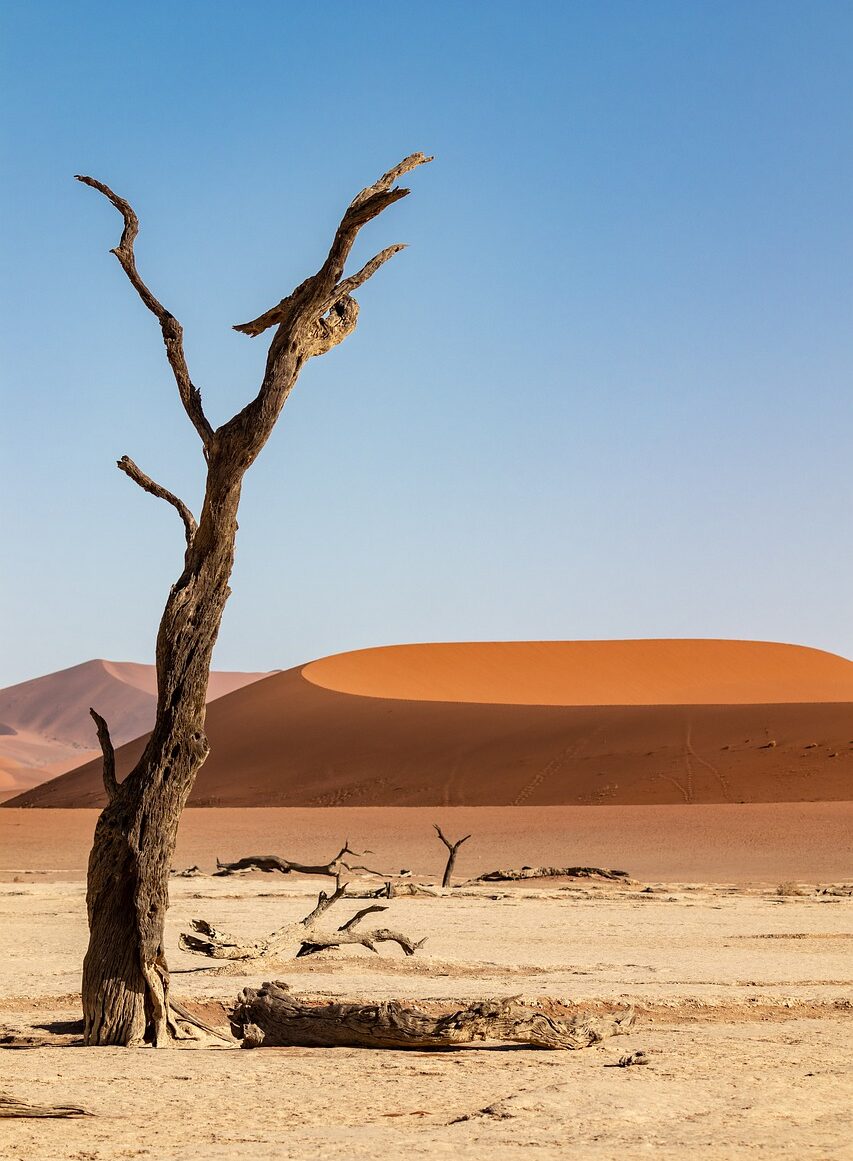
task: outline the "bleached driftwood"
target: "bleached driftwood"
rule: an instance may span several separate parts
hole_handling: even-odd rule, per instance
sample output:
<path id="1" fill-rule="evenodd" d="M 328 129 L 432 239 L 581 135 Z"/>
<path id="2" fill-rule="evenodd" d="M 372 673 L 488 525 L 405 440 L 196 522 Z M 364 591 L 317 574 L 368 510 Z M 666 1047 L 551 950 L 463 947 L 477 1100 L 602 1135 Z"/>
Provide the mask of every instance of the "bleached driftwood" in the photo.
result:
<path id="1" fill-rule="evenodd" d="M 283 982 L 267 982 L 259 989 L 244 989 L 231 1015 L 233 1033 L 243 1041 L 243 1047 L 354 1047 L 404 1049 L 447 1049 L 474 1042 L 514 1042 L 547 1049 L 581 1049 L 629 1029 L 635 1016 L 631 1009 L 618 1016 L 579 1013 L 569 1019 L 557 1019 L 516 999 L 487 999 L 443 1015 L 434 1015 L 411 1004 L 389 1001 L 376 1004 L 330 1003 L 312 1004 L 295 997 Z"/>
<path id="2" fill-rule="evenodd" d="M 378 942 L 396 942 L 407 956 L 412 955 L 424 944 L 425 940 L 415 941 L 402 933 L 385 928 L 363 931 L 355 929 L 367 915 L 387 910 L 386 906 L 372 905 L 359 911 L 333 932 L 317 932 L 316 924 L 329 908 L 346 894 L 346 885 L 338 885 L 330 896 L 321 891 L 316 906 L 303 919 L 282 927 L 264 939 L 247 942 L 216 928 L 206 920 L 198 919 L 190 921 L 195 934 L 182 933 L 179 942 L 183 950 L 217 959 L 252 960 L 272 957 L 283 958 L 299 958 L 327 949 L 345 945 L 360 945 L 375 953 Z"/>

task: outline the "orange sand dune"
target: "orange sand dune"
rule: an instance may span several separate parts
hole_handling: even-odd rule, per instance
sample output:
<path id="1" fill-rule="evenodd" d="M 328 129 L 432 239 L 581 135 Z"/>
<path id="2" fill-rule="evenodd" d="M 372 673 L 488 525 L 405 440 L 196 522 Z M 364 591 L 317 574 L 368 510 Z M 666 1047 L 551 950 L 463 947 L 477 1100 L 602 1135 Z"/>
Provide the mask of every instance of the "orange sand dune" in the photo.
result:
<path id="1" fill-rule="evenodd" d="M 807 647 L 776 643 L 704 639 L 455 643 L 402 645 L 356 651 L 325 658 L 304 666 L 303 677 L 321 687 L 357 695 L 396 699 L 526 705 L 666 705 L 853 701 L 853 663 L 839 656 Z"/>
<path id="2" fill-rule="evenodd" d="M 224 806 L 425 805 L 569 805 L 836 801 L 853 799 L 853 665 L 833 655 L 792 646 L 731 642 L 669 642 L 549 644 L 409 646 L 343 655 L 278 674 L 222 698 L 209 707 L 207 729 L 213 749 L 190 798 L 191 804 Z M 13 799 L 8 805 L 95 806 L 103 801 L 99 760 Z M 527 671 L 545 658 L 551 703 L 508 702 L 505 694 L 516 680 L 524 696 L 547 693 L 545 678 Z M 142 737 L 118 750 L 119 774 L 128 771 L 145 744 Z M 594 688 L 605 704 L 583 702 L 585 671 L 596 673 Z M 668 674 L 671 662 L 683 676 L 685 695 Z M 652 694 L 672 697 L 670 704 L 652 701 Z M 558 697 L 577 697 L 576 704 L 559 704 Z M 456 672 L 449 663 L 455 652 L 460 663 Z M 632 694 L 633 703 L 611 701 Z M 418 687 L 432 695 L 411 696 Z M 478 700 L 491 690 L 493 701 Z"/>
<path id="3" fill-rule="evenodd" d="M 156 681 L 154 666 L 95 660 L 0 690 L 0 790 L 29 787 L 77 766 L 99 752 L 88 707 L 93 706 L 107 719 L 114 739 L 119 745 L 149 730 L 154 717 Z M 266 675 L 262 673 L 211 673 L 208 692 L 211 701 Z"/>

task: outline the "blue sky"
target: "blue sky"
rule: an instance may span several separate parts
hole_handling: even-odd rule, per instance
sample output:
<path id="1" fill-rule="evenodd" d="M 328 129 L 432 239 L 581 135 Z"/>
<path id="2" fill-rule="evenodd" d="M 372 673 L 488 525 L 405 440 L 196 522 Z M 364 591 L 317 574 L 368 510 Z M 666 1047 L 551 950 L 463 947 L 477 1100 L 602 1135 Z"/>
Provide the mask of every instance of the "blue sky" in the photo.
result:
<path id="1" fill-rule="evenodd" d="M 180 569 L 182 534 L 174 511 L 138 490 L 113 465 L 123 453 L 197 507 L 204 476 L 198 442 L 177 401 L 156 328 L 107 250 L 119 240 L 118 215 L 71 175 L 89 172 L 131 199 L 143 223 L 136 253 L 143 277 L 184 324 L 191 367 L 213 422 L 222 422 L 256 392 L 266 346 L 229 329 L 273 304 L 322 262 L 339 214 L 359 188 L 414 149 L 437 154 L 434 164 L 411 175 L 412 195 L 368 227 L 354 262 L 397 240 L 411 245 L 363 289 L 357 334 L 306 370 L 244 492 L 235 578 L 215 660 L 220 668 L 275 669 L 348 648 L 412 640 L 712 636 L 789 640 L 853 655 L 853 327 L 853 7 L 830 0 L 508 3 L 83 3 L 3 3 L 3 543 L 1 686 L 97 656 L 148 662 L 165 593 Z"/>

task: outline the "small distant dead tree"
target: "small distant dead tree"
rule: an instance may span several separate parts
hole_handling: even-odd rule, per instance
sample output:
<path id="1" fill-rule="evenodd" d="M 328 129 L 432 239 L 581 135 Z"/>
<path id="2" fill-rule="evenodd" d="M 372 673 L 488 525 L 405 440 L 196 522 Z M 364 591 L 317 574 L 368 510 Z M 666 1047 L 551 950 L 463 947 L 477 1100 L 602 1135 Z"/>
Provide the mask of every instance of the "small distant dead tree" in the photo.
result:
<path id="1" fill-rule="evenodd" d="M 447 839 L 438 824 L 433 824 L 440 840 L 448 849 L 448 857 L 442 880 L 442 887 L 445 888 L 451 886 L 451 878 L 455 863 L 458 850 L 462 844 L 472 837 L 470 834 L 465 836 L 454 843 Z"/>
<path id="2" fill-rule="evenodd" d="M 157 319 L 181 403 L 201 442 L 206 468 L 205 494 L 198 521 L 183 500 L 153 480 L 125 455 L 117 466 L 140 487 L 174 507 L 182 522 L 186 543 L 183 568 L 168 597 L 156 641 L 157 700 L 155 725 L 138 763 L 120 784 L 117 780 L 114 752 L 107 721 L 92 710 L 103 755 L 103 777 L 108 801 L 98 821 L 89 862 L 87 901 L 90 937 L 83 968 L 82 998 L 87 1045 L 165 1045 L 178 1033 L 169 1005 L 169 975 L 164 950 L 164 921 L 168 903 L 168 879 L 180 816 L 209 747 L 205 732 L 205 701 L 211 657 L 229 594 L 242 479 L 264 447 L 306 361 L 331 350 L 355 330 L 359 313 L 354 294 L 401 246 L 385 248 L 351 276 L 344 277 L 345 265 L 360 229 L 410 192 L 394 184 L 401 176 L 432 159 L 415 152 L 355 196 L 341 219 L 322 267 L 267 312 L 235 329 L 252 337 L 273 330 L 261 384 L 256 396 L 229 420 L 214 429 L 203 409 L 201 392 L 192 379 L 185 355 L 182 326 L 155 296 L 138 273 L 134 246 L 140 224 L 131 205 L 98 179 L 78 175 L 78 180 L 101 193 L 122 216 L 124 226 L 119 245 L 112 251 L 143 304 Z"/>

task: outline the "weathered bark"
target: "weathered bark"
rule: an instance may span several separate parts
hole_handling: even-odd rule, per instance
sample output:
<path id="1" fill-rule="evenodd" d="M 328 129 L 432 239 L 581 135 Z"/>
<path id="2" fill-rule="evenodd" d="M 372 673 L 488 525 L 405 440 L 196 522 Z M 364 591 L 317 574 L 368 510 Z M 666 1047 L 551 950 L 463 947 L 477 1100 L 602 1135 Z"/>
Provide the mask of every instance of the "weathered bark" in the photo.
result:
<path id="1" fill-rule="evenodd" d="M 181 813 L 209 748 L 204 730 L 206 690 L 212 653 L 228 597 L 243 476 L 263 448 L 306 361 L 331 349 L 355 329 L 359 310 L 351 294 L 399 248 L 386 249 L 356 275 L 343 279 L 345 264 L 360 228 L 410 191 L 394 187 L 395 179 L 430 159 L 415 153 L 358 195 L 344 214 L 323 267 L 256 323 L 239 329 L 253 335 L 275 326 L 261 386 L 255 398 L 215 431 L 204 413 L 200 391 L 189 376 L 180 324 L 152 293 L 137 272 L 134 248 L 139 222 L 130 204 L 91 176 L 77 179 L 102 193 L 123 216 L 124 230 L 114 253 L 141 301 L 159 322 L 166 353 L 184 409 L 201 439 L 207 471 L 204 499 L 198 524 L 187 506 L 124 456 L 117 465 L 141 487 L 175 507 L 183 522 L 187 544 L 183 571 L 171 590 L 159 628 L 156 649 L 158 691 L 155 725 L 139 762 L 119 786 L 116 782 L 108 725 L 94 713 L 104 755 L 104 777 L 109 800 L 98 821 L 89 862 L 87 901 L 90 937 L 83 969 L 82 995 L 86 1044 L 165 1044 L 176 1029 L 169 1013 L 168 974 L 163 943 L 169 872 Z"/>
<path id="2" fill-rule="evenodd" d="M 366 1005 L 333 1002 L 320 1005 L 307 1003 L 292 995 L 285 984 L 267 982 L 259 989 L 245 989 L 240 995 L 231 1017 L 233 1034 L 243 1040 L 243 1046 L 356 1047 L 402 1049 L 447 1049 L 478 1041 L 510 1041 L 548 1049 L 577 1049 L 590 1046 L 609 1036 L 627 1031 L 635 1019 L 631 1009 L 620 1016 L 578 1014 L 570 1020 L 559 1020 L 513 999 L 490 999 L 444 1015 L 437 1015 L 395 1001 Z"/>
<path id="3" fill-rule="evenodd" d="M 471 834 L 467 835 L 453 843 L 446 838 L 438 824 L 433 824 L 436 831 L 441 841 L 447 848 L 449 853 L 441 884 L 445 888 L 451 886 L 451 878 L 455 863 L 458 850 L 461 845 L 471 837 Z"/>

